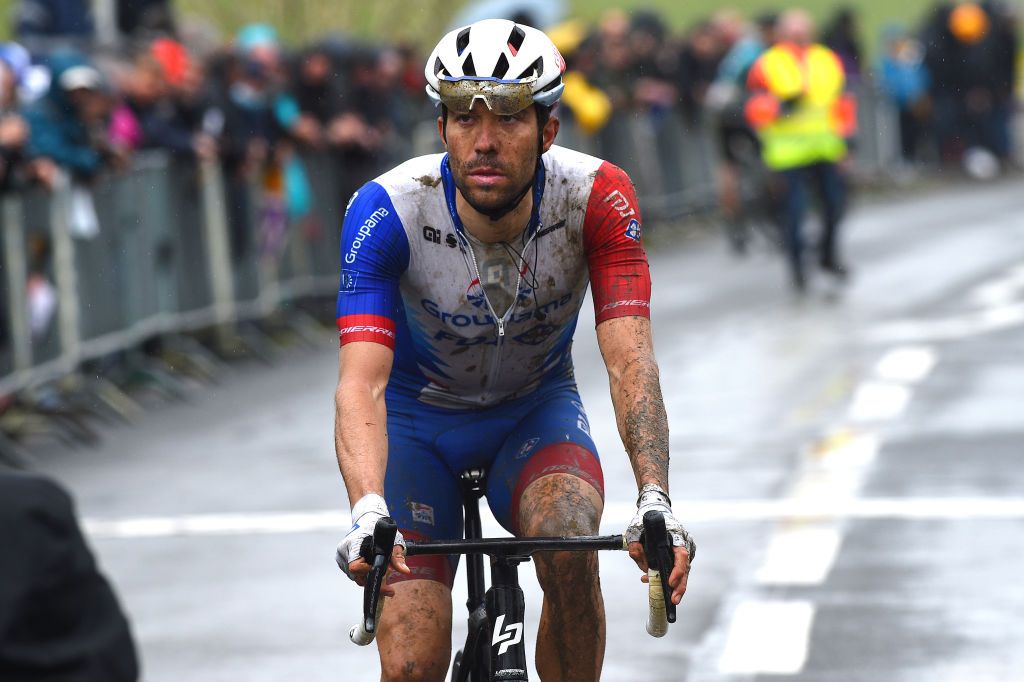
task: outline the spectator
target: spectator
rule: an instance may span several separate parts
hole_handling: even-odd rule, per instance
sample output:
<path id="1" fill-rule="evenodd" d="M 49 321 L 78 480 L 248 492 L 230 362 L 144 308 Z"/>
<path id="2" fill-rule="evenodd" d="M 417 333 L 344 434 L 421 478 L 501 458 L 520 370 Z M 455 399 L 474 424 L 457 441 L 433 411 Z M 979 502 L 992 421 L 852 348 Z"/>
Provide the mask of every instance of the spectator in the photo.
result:
<path id="1" fill-rule="evenodd" d="M 656 114 L 668 113 L 677 96 L 675 81 L 677 65 L 665 41 L 667 31 L 663 21 L 656 13 L 639 11 L 634 13 L 631 21 L 629 38 L 632 55 L 631 66 L 633 85 L 633 99 L 634 103 Z"/>
<path id="2" fill-rule="evenodd" d="M 1015 106 L 1015 91 L 1018 75 L 1020 40 L 1015 7 L 1005 2 L 991 2 L 986 4 L 992 20 L 993 59 L 995 68 L 993 115 L 993 152 L 1006 164 L 1010 163 L 1013 149 L 1012 131 Z"/>
<path id="3" fill-rule="evenodd" d="M 129 626 L 111 586 L 98 569 L 76 521 L 71 498 L 60 486 L 40 476 L 0 471 L 0 601 L 0 679 L 24 682 L 65 680 L 79 682 L 133 682 L 139 675 L 137 658 Z"/>
<path id="4" fill-rule="evenodd" d="M 836 118 L 844 87 L 844 74 L 838 58 L 830 49 L 813 42 L 813 20 L 802 10 L 788 10 L 780 18 L 777 30 L 779 42 L 760 57 L 749 72 L 748 85 L 756 94 L 747 103 L 748 117 L 759 133 L 765 165 L 784 179 L 782 204 L 784 233 L 793 287 L 800 294 L 807 289 L 807 279 L 804 255 L 803 223 L 806 211 L 805 184 L 813 182 L 823 206 L 824 230 L 819 246 L 818 260 L 822 269 L 839 280 L 845 279 L 848 273 L 838 250 L 838 229 L 845 199 L 845 188 L 837 163 L 846 155 L 846 144 Z"/>
<path id="5" fill-rule="evenodd" d="M 236 261 L 245 257 L 252 249 L 254 228 L 249 209 L 251 198 L 250 181 L 262 172 L 274 147 L 285 133 L 274 114 L 273 105 L 275 94 L 268 69 L 263 63 L 235 53 L 223 54 L 215 66 L 215 77 L 219 82 L 212 90 L 214 98 L 206 118 L 205 131 L 215 137 L 224 173 L 232 252 Z"/>
<path id="6" fill-rule="evenodd" d="M 9 188 L 23 159 L 29 133 L 28 125 L 20 113 L 20 104 L 18 100 L 18 86 L 19 82 L 18 61 L 16 57 L 9 56 L 12 50 L 7 45 L 0 46 L 0 192 Z"/>
<path id="7" fill-rule="evenodd" d="M 934 14 L 926 32 L 926 64 L 931 76 L 931 92 L 935 106 L 935 121 L 941 159 L 948 163 L 963 163 L 970 174 L 988 176 L 998 172 L 996 157 L 1004 153 L 1008 135 L 998 109 L 999 102 L 1007 97 L 1005 41 L 993 28 L 993 21 L 985 7 L 974 3 L 965 3 L 954 7 L 940 6 Z"/>
<path id="8" fill-rule="evenodd" d="M 172 90 L 169 76 L 175 76 L 180 84 L 189 65 L 182 65 L 180 71 L 176 71 L 153 55 L 152 48 L 136 57 L 121 85 L 123 100 L 121 109 L 136 122 L 138 129 L 138 138 L 133 147 L 147 149 L 166 149 L 180 156 L 191 157 L 206 150 L 207 144 L 191 121 L 182 118 L 171 96 Z"/>
<path id="9" fill-rule="evenodd" d="M 335 118 L 326 133 L 328 142 L 337 152 L 339 161 L 345 170 L 342 190 L 339 196 L 347 199 L 368 177 L 372 177 L 383 164 L 387 150 L 395 133 L 395 107 L 398 78 L 398 73 L 392 73 L 389 80 L 380 67 L 380 54 L 371 48 L 359 48 L 350 55 L 348 63 L 348 76 L 344 94 L 341 115 Z"/>
<path id="10" fill-rule="evenodd" d="M 316 148 L 322 147 L 326 142 L 326 131 L 330 129 L 336 118 L 342 113 L 343 105 L 342 83 L 338 73 L 338 68 L 325 46 L 314 46 L 299 54 L 293 73 L 290 90 L 297 109 L 297 114 L 290 130 L 298 140 L 308 146 Z"/>
<path id="11" fill-rule="evenodd" d="M 205 73 L 201 62 L 193 58 L 182 44 L 170 38 L 159 38 L 150 45 L 150 53 L 159 65 L 167 89 L 161 111 L 166 126 L 176 132 L 179 143 L 176 148 L 183 157 L 195 156 L 206 159 L 216 155 L 216 141 L 203 130 L 203 120 L 209 107 L 209 99 L 206 95 L 204 79 Z"/>
<path id="12" fill-rule="evenodd" d="M 174 111 L 173 119 L 178 127 L 193 131 L 193 150 L 200 159 L 211 159 L 217 154 L 217 144 L 214 133 L 216 127 L 210 118 L 217 119 L 217 112 L 211 118 L 212 100 L 207 87 L 207 70 L 204 62 L 187 54 L 178 54 L 178 49 L 185 50 L 179 43 L 175 43 L 171 51 L 170 63 L 166 63 L 166 50 L 160 47 L 161 41 L 154 41 L 154 54 L 163 67 L 170 86 L 170 101 Z"/>
<path id="13" fill-rule="evenodd" d="M 908 35 L 902 27 L 892 26 L 886 29 L 883 37 L 884 51 L 878 64 L 878 85 L 898 110 L 901 148 L 901 156 L 905 162 L 912 163 L 920 160 L 920 144 L 929 125 L 930 101 L 928 94 L 928 73 L 923 60 L 923 49 L 919 42 Z"/>
<path id="14" fill-rule="evenodd" d="M 419 55 L 414 46 L 404 42 L 397 47 L 402 66 L 400 80 L 404 94 L 407 98 L 419 100 L 424 103 L 428 101 L 423 97 L 426 81 L 422 67 L 424 59 Z"/>
<path id="15" fill-rule="evenodd" d="M 175 24 L 170 0 L 120 0 L 116 5 L 116 20 L 118 31 L 125 36 L 144 39 L 164 35 L 175 35 Z"/>
<path id="16" fill-rule="evenodd" d="M 679 52 L 678 85 L 680 96 L 681 113 L 689 124 L 694 125 L 701 121 L 708 90 L 715 79 L 719 65 L 725 53 L 725 47 L 714 25 L 709 21 L 702 21 L 690 29 Z"/>
<path id="17" fill-rule="evenodd" d="M 611 101 L 603 91 L 590 82 L 597 65 L 597 41 L 595 36 L 586 36 L 584 27 L 574 20 L 548 30 L 547 33 L 566 60 L 567 69 L 563 76 L 564 88 L 559 116 L 563 121 L 571 119 L 584 135 L 594 135 L 606 125 L 611 115 L 612 109 Z"/>
<path id="18" fill-rule="evenodd" d="M 34 54 L 44 54 L 58 46 L 73 46 L 83 49 L 87 48 L 96 33 L 89 0 L 18 0 L 14 13 L 15 36 Z"/>
<path id="19" fill-rule="evenodd" d="M 834 52 L 841 61 L 848 83 L 855 84 L 860 82 L 861 78 L 863 51 L 859 34 L 857 12 L 854 7 L 848 6 L 838 9 L 833 18 L 826 27 L 821 40 L 823 44 Z"/>
<path id="20" fill-rule="evenodd" d="M 611 10 L 603 16 L 598 29 L 598 63 L 595 69 L 592 81 L 594 85 L 606 93 L 612 104 L 613 110 L 621 111 L 630 108 L 632 103 L 632 83 L 631 72 L 633 61 L 629 38 L 629 19 L 625 12 L 618 10 Z"/>
<path id="21" fill-rule="evenodd" d="M 40 167 L 40 179 L 49 186 L 53 186 L 55 165 L 63 167 L 78 179 L 92 179 L 108 161 L 118 167 L 125 167 L 128 158 L 120 151 L 113 148 L 106 133 L 107 120 L 110 110 L 110 101 L 103 89 L 103 79 L 99 72 L 76 53 L 62 51 L 50 59 L 52 77 L 48 93 L 28 109 L 26 115 L 30 130 L 29 154 L 51 162 Z"/>

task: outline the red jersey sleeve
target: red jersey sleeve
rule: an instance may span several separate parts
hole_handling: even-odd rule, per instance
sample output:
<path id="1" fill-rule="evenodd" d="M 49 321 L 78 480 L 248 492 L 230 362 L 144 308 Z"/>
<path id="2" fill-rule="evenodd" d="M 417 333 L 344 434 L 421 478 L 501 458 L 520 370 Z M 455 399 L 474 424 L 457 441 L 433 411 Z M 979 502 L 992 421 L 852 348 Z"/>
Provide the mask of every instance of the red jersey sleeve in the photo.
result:
<path id="1" fill-rule="evenodd" d="M 650 317 L 651 285 L 648 262 L 641 240 L 641 217 L 633 186 L 628 176 L 620 168 L 603 161 L 597 172 L 588 203 L 583 225 L 584 247 L 587 255 L 597 323 L 617 317 L 630 316 Z"/>

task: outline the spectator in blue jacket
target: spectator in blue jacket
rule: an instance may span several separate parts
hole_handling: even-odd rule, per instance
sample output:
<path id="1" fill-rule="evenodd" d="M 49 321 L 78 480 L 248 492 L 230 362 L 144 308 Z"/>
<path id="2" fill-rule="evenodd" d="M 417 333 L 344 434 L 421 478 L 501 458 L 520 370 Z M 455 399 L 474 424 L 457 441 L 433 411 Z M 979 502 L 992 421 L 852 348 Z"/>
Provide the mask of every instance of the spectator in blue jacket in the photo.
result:
<path id="1" fill-rule="evenodd" d="M 898 109 L 902 159 L 910 163 L 919 160 L 920 144 L 927 129 L 930 114 L 929 75 L 924 62 L 924 50 L 918 41 L 909 36 L 903 28 L 894 25 L 886 28 L 884 35 L 885 50 L 878 63 L 878 83 L 882 90 Z"/>
<path id="2" fill-rule="evenodd" d="M 48 159 L 80 179 L 90 179 L 98 173 L 106 161 L 120 162 L 124 161 L 109 144 L 106 133 L 106 121 L 110 107 L 110 99 L 103 90 L 103 78 L 97 70 L 76 53 L 64 52 L 53 56 L 50 61 L 52 78 L 48 93 L 27 109 L 26 116 L 30 129 L 29 152 L 31 156 Z M 53 186 L 53 168 L 40 174 L 44 183 Z"/>

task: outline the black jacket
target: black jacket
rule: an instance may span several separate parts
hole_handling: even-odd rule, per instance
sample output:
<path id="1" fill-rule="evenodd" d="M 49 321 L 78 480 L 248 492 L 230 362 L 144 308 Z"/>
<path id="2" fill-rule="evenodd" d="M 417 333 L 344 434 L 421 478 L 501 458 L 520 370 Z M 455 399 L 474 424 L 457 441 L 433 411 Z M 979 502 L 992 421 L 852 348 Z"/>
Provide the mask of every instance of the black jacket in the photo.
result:
<path id="1" fill-rule="evenodd" d="M 107 580 L 100 574 L 78 526 L 70 496 L 54 482 L 37 475 L 0 471 L 0 680 L 10 682 L 132 682 L 138 679 L 138 664 L 129 625 Z"/>

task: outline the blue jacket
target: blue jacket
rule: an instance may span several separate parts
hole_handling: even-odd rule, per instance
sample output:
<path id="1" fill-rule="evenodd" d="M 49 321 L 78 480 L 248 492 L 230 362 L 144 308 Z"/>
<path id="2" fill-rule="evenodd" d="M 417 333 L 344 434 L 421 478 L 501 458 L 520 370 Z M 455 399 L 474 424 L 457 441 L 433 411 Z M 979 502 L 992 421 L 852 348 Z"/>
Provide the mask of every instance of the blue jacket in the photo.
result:
<path id="1" fill-rule="evenodd" d="M 52 78 L 48 93 L 26 109 L 25 116 L 30 128 L 29 155 L 35 157 L 48 157 L 77 175 L 91 176 L 99 170 L 103 159 L 101 155 L 91 144 L 88 129 L 80 119 L 74 107 L 59 84 L 60 76 L 70 68 L 89 63 L 81 56 L 70 51 L 53 55 L 50 61 Z"/>
<path id="2" fill-rule="evenodd" d="M 879 61 L 878 70 L 878 81 L 883 91 L 891 99 L 901 108 L 905 108 L 927 93 L 929 82 L 927 69 L 921 60 L 901 60 L 885 54 Z"/>

